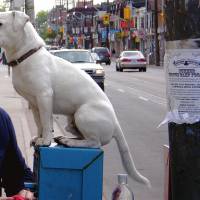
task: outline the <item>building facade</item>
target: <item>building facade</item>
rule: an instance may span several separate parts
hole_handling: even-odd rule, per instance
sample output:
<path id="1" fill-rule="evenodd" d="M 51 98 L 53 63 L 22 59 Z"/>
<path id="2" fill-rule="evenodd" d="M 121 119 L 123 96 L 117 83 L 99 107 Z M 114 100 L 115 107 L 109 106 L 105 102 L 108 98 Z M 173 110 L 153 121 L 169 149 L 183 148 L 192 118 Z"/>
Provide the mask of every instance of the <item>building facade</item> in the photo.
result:
<path id="1" fill-rule="evenodd" d="M 165 44 L 164 36 L 165 28 L 162 0 L 158 0 L 158 9 L 155 13 L 153 0 L 115 0 L 109 3 L 105 2 L 97 5 L 93 5 L 93 1 L 79 0 L 72 9 L 68 9 L 64 6 L 57 6 L 49 12 L 49 26 L 54 30 L 58 32 L 62 32 L 61 36 L 56 39 L 65 41 L 61 43 L 69 48 L 84 48 L 89 49 L 95 46 L 108 46 L 112 52 L 113 48 L 118 56 L 122 50 L 131 49 L 136 49 L 142 51 L 149 60 L 150 63 L 154 63 L 155 52 L 156 50 L 155 40 L 159 39 L 160 57 L 161 63 L 163 63 Z M 158 27 L 155 27 L 155 17 L 158 16 Z M 158 38 L 155 38 L 155 31 L 158 31 Z"/>

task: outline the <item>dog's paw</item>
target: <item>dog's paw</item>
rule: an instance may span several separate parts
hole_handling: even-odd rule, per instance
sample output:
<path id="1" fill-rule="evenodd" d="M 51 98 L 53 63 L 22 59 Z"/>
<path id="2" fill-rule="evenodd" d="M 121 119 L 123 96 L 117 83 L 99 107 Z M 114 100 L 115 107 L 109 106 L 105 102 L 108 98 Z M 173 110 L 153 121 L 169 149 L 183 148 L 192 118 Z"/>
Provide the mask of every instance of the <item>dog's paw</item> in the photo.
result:
<path id="1" fill-rule="evenodd" d="M 51 140 L 46 139 L 38 137 L 34 137 L 31 141 L 31 146 L 50 146 L 51 142 Z"/>
<path id="2" fill-rule="evenodd" d="M 34 147 L 38 138 L 39 137 L 35 136 L 31 139 L 30 143 L 30 147 Z"/>

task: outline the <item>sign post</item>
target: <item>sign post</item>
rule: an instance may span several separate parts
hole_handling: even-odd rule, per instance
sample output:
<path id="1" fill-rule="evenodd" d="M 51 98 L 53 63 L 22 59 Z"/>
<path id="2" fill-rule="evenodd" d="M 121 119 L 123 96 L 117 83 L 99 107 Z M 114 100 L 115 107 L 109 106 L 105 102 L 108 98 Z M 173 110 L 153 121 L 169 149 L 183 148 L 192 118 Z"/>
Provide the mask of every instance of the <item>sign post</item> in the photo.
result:
<path id="1" fill-rule="evenodd" d="M 165 15 L 167 32 L 166 30 L 166 50 L 164 64 L 166 71 L 167 92 L 168 108 L 168 113 L 165 120 L 168 122 L 169 133 L 170 161 L 170 185 L 171 185 L 169 197 L 170 200 L 193 200 L 200 199 L 200 4 L 199 0 L 165 0 Z"/>

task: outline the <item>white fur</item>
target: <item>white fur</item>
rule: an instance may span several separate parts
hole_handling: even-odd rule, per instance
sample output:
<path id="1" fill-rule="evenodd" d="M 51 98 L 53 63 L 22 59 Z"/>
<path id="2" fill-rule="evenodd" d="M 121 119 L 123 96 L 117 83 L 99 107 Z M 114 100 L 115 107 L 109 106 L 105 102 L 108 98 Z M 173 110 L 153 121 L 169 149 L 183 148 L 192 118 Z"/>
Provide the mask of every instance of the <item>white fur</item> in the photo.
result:
<path id="1" fill-rule="evenodd" d="M 67 115 L 72 123 L 72 129 L 74 129 L 73 124 L 76 128 L 77 132 L 81 136 L 83 140 L 69 140 L 65 141 L 69 146 L 80 147 L 99 147 L 108 143 L 112 138 L 116 139 L 120 152 L 124 166 L 130 176 L 137 181 L 149 185 L 149 181 L 138 172 L 135 167 L 126 141 L 115 114 L 113 107 L 105 94 L 100 88 L 92 79 L 91 77 L 81 70 L 73 66 L 68 62 L 52 55 L 43 47 L 42 48 L 15 67 L 13 67 L 13 83 L 14 87 L 18 93 L 28 100 L 31 106 L 38 129 L 38 138 L 35 143 L 38 145 L 49 145 L 52 139 L 53 113 Z M 0 23 L 4 24 L 0 28 L 0 45 L 5 48 L 8 62 L 18 58 L 31 49 L 44 45 L 43 41 L 36 32 L 30 22 L 26 22 L 28 17 L 23 13 L 15 11 L 14 16 L 12 12 L 8 12 L 0 13 Z"/>

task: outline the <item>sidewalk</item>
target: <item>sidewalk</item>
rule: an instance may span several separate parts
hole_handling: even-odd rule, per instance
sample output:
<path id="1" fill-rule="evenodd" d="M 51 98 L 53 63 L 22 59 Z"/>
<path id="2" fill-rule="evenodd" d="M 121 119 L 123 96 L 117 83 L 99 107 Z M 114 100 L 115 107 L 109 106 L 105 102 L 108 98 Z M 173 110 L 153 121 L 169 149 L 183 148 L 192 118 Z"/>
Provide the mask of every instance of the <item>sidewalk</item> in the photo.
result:
<path id="1" fill-rule="evenodd" d="M 0 106 L 8 112 L 13 122 L 17 137 L 18 144 L 23 154 L 28 165 L 32 168 L 33 160 L 32 162 L 33 149 L 29 147 L 31 146 L 29 144 L 31 137 L 30 129 L 26 117 L 26 112 L 28 108 L 26 101 L 20 96 L 16 93 L 12 85 L 12 82 L 11 77 L 8 76 L 7 70 L 7 66 L 0 65 L 0 86 L 1 84 L 0 91 Z"/>

